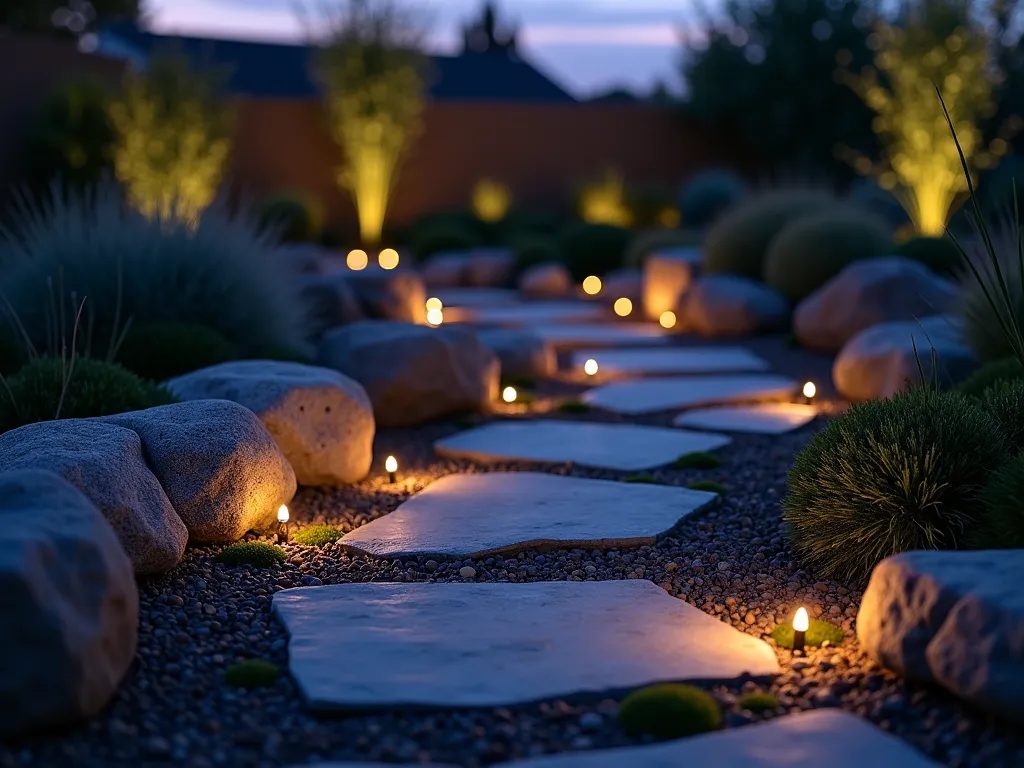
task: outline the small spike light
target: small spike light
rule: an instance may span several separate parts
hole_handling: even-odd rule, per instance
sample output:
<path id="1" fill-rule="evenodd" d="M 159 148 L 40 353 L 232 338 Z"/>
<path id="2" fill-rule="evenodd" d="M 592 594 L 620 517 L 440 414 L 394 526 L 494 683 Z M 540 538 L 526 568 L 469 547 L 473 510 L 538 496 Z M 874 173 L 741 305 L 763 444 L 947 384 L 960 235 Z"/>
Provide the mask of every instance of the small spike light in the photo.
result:
<path id="1" fill-rule="evenodd" d="M 809 381 L 804 384 L 802 392 L 807 404 L 812 404 L 816 394 L 816 386 L 813 382 Z"/>
<path id="2" fill-rule="evenodd" d="M 503 401 L 510 404 L 514 402 L 517 398 L 517 392 L 515 388 L 511 386 L 506 386 L 503 391 L 502 396 Z"/>
<path id="3" fill-rule="evenodd" d="M 589 376 L 593 376 L 597 374 L 599 367 L 597 361 L 592 358 L 586 361 L 584 365 L 584 372 Z"/>
<path id="4" fill-rule="evenodd" d="M 398 464 L 396 459 L 393 455 L 389 455 L 386 459 L 385 464 L 385 469 L 388 473 L 389 483 L 394 484 L 398 481 L 396 475 L 398 468 Z"/>
<path id="5" fill-rule="evenodd" d="M 277 511 L 277 518 L 278 522 L 277 539 L 279 544 L 287 543 L 289 538 L 289 530 L 288 526 L 290 515 L 287 505 L 282 504 Z"/>
<path id="6" fill-rule="evenodd" d="M 806 633 L 809 627 L 809 616 L 806 608 L 801 606 L 796 612 L 793 621 L 794 636 L 793 643 L 793 651 L 803 651 L 805 647 L 806 637 Z"/>

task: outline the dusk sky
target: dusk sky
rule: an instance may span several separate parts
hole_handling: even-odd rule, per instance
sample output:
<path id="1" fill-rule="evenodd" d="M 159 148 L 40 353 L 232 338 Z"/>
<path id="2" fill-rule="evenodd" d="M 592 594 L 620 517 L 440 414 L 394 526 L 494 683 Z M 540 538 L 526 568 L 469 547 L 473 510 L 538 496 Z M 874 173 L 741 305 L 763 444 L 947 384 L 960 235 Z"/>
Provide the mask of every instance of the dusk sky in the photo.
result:
<path id="1" fill-rule="evenodd" d="M 566 87 L 581 95 L 620 85 L 647 89 L 660 77 L 674 89 L 678 87 L 677 61 L 679 53 L 678 26 L 687 20 L 688 0 L 505 0 L 499 4 L 505 19 L 519 22 L 523 52 Z M 299 40 L 306 34 L 294 9 L 296 0 L 148 0 L 151 24 L 156 31 L 222 37 Z M 453 49 L 460 23 L 478 13 L 481 0 L 407 0 L 424 8 L 431 25 L 433 46 L 440 51 Z M 298 0 L 308 8 L 316 8 L 320 0 Z"/>

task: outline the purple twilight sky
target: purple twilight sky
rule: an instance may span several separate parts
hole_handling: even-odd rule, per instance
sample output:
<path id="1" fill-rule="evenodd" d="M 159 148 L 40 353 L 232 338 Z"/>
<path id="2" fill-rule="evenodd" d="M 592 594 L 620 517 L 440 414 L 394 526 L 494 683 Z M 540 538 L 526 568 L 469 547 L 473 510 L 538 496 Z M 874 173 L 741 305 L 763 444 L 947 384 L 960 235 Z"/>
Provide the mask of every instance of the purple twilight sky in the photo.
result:
<path id="1" fill-rule="evenodd" d="M 505 19 L 519 22 L 523 49 L 531 59 L 569 89 L 581 95 L 620 85 L 647 89 L 660 77 L 676 91 L 679 83 L 676 64 L 679 53 L 679 27 L 693 18 L 697 0 L 504 0 L 498 4 Z M 303 26 L 295 9 L 296 3 L 315 10 L 321 0 L 145 0 L 151 26 L 157 31 L 220 37 L 297 40 L 304 36 Z M 438 51 L 452 50 L 460 23 L 478 12 L 480 0 L 408 0 L 423 8 L 430 23 L 433 44 Z"/>

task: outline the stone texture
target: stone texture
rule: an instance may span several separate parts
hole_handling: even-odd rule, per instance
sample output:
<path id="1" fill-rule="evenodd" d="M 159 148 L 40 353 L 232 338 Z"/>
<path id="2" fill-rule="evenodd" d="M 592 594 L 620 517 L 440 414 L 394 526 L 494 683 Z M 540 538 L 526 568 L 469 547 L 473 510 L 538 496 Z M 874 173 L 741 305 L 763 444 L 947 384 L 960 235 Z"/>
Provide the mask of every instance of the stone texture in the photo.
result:
<path id="1" fill-rule="evenodd" d="M 166 386 L 178 398 L 184 400 L 220 399 L 233 401 L 244 406 L 259 417 L 291 465 L 300 484 L 314 486 L 352 483 L 364 478 L 370 470 L 375 426 L 372 404 L 363 387 L 356 381 L 332 369 L 295 363 L 260 360 L 221 363 L 169 381 Z"/>
<path id="2" fill-rule="evenodd" d="M 937 275 L 920 262 L 902 257 L 871 258 L 852 263 L 835 277 L 800 303 L 794 314 L 794 331 L 803 346 L 833 352 L 837 351 L 860 331 L 883 322 L 906 321 L 942 313 L 952 309 L 957 293 L 956 284 Z"/>
<path id="3" fill-rule="evenodd" d="M 677 416 L 673 421 L 674 426 L 728 432 L 738 432 L 755 434 L 778 435 L 800 428 L 811 422 L 817 415 L 817 408 L 812 405 L 780 402 L 741 406 L 723 406 L 691 410 Z"/>
<path id="4" fill-rule="evenodd" d="M 644 346 L 665 344 L 667 340 L 667 333 L 662 328 L 646 325 L 621 323 L 585 324 L 552 321 L 534 324 L 530 329 L 546 342 L 560 348 L 583 348 L 613 346 Z"/>
<path id="5" fill-rule="evenodd" d="M 345 273 L 345 279 L 353 290 L 365 315 L 370 318 L 418 323 L 425 323 L 426 317 L 425 305 L 427 296 L 425 283 L 418 273 L 408 269 L 385 270 L 377 267 L 370 267 L 360 271 L 350 271 Z"/>
<path id="6" fill-rule="evenodd" d="M 310 706 L 318 711 L 377 708 L 506 706 L 558 697 L 621 690 L 660 681 L 695 680 L 728 680 L 748 675 L 767 676 L 780 671 L 773 651 L 762 641 L 746 635 L 644 580 L 593 582 L 410 584 L 365 583 L 285 590 L 274 595 L 272 607 L 290 634 L 289 669 Z"/>
<path id="7" fill-rule="evenodd" d="M 647 470 L 670 463 L 683 454 L 714 450 L 729 443 L 730 439 L 724 436 L 673 429 L 622 424 L 544 420 L 498 422 L 448 437 L 434 444 L 438 454 L 482 462 L 512 461 L 570 463 L 599 468 L 626 471 Z"/>
<path id="8" fill-rule="evenodd" d="M 435 254 L 425 261 L 421 267 L 421 274 L 427 286 L 434 287 L 453 287 L 465 285 L 466 267 L 469 260 L 469 254 L 465 252 L 443 252 Z"/>
<path id="9" fill-rule="evenodd" d="M 787 301 L 777 292 L 763 284 L 737 275 L 715 274 L 701 277 L 694 282 L 681 301 L 678 313 L 676 330 L 697 333 L 707 336 L 726 336 L 749 335 L 786 329 L 789 320 L 790 310 Z"/>
<path id="10" fill-rule="evenodd" d="M 330 328 L 358 321 L 365 316 L 355 293 L 348 281 L 345 273 L 333 272 L 328 274 L 317 274 L 305 275 L 300 279 L 301 293 L 309 308 L 313 325 L 312 332 L 314 336 Z"/>
<path id="11" fill-rule="evenodd" d="M 530 298 L 558 298 L 571 292 L 573 285 L 571 275 L 565 266 L 556 262 L 551 262 L 532 265 L 524 270 L 518 280 L 518 287 L 521 294 Z"/>
<path id="12" fill-rule="evenodd" d="M 186 527 L 173 508 L 163 488 L 146 464 L 141 439 L 134 431 L 109 423 L 93 420 L 61 420 L 31 424 L 0 435 L 0 472 L 23 469 L 44 469 L 58 474 L 84 494 L 102 513 L 113 529 L 132 562 L 137 574 L 158 573 L 174 567 L 182 558 L 188 537 Z"/>
<path id="13" fill-rule="evenodd" d="M 481 341 L 472 329 L 455 326 L 433 328 L 405 323 L 381 321 L 365 321 L 329 331 L 320 343 L 319 362 L 356 380 L 364 387 L 371 400 L 377 425 L 383 427 L 410 426 L 454 413 L 469 411 L 486 411 L 498 395 L 500 365 L 497 357 Z"/>
<path id="14" fill-rule="evenodd" d="M 481 248 L 471 251 L 465 269 L 464 275 L 465 283 L 470 286 L 485 287 L 503 287 L 511 281 L 515 267 L 515 255 L 510 249 L 500 248 Z"/>
<path id="15" fill-rule="evenodd" d="M 706 347 L 684 348 L 673 347 L 662 349 L 614 349 L 577 353 L 573 357 L 573 369 L 581 370 L 588 359 L 596 359 L 601 374 L 624 375 L 689 374 L 761 371 L 768 369 L 767 362 L 747 350 L 737 347 Z"/>
<path id="16" fill-rule="evenodd" d="M 176 513 L 184 523 L 190 538 L 197 542 L 228 542 L 238 540 L 250 530 L 265 530 L 275 522 L 279 506 L 291 501 L 296 489 L 295 474 L 268 431 L 252 411 L 242 405 L 222 399 L 180 403 L 108 417 L 104 421 L 133 431 L 140 437 L 148 465 L 161 484 Z"/>
<path id="17" fill-rule="evenodd" d="M 833 364 L 833 381 L 838 392 L 850 400 L 866 400 L 888 397 L 907 388 L 909 382 L 920 383 L 919 359 L 927 378 L 932 376 L 931 351 L 934 346 L 938 365 L 938 378 L 945 384 L 957 383 L 969 374 L 978 363 L 962 336 L 958 320 L 949 316 L 936 315 L 919 321 L 884 323 L 869 328 L 855 335 L 843 348 Z M 917 358 L 913 349 L 916 342 Z"/>
<path id="18" fill-rule="evenodd" d="M 40 470 L 23 469 L 0 474 L 0 616 L 0 712 L 0 739 L 55 727 L 97 714 L 111 698 L 134 660 L 137 642 L 139 599 L 130 561 L 107 521 L 91 502 L 58 475 Z"/>
<path id="19" fill-rule="evenodd" d="M 498 356 L 501 366 L 501 373 L 504 378 L 516 377 L 541 378 L 553 375 L 557 369 L 557 356 L 554 350 L 528 329 L 502 328 L 491 328 L 478 331 L 479 339 Z"/>
<path id="20" fill-rule="evenodd" d="M 445 311 L 445 320 L 455 322 L 468 322 L 480 324 L 514 326 L 586 322 L 608 318 L 607 309 L 596 303 L 572 300 L 565 301 L 542 301 L 503 305 L 493 305 L 454 307 Z"/>
<path id="21" fill-rule="evenodd" d="M 1018 550 L 964 552 L 916 551 L 889 557 L 876 566 L 862 600 L 857 622 L 858 638 L 862 646 L 875 660 L 914 680 L 936 682 L 962 698 L 1005 719 L 1024 723 L 1024 701 L 1019 693 L 1024 682 L 1024 595 L 1019 588 L 1024 579 L 1024 555 Z"/>
<path id="22" fill-rule="evenodd" d="M 683 517 L 718 499 L 715 494 L 662 485 L 631 484 L 536 473 L 488 473 L 445 476 L 400 505 L 396 510 L 347 534 L 340 543 L 371 555 L 393 559 L 429 555 L 477 557 L 503 552 L 515 552 L 544 545 L 584 549 L 628 547 L 654 543 L 655 537 L 670 530 Z"/>
<path id="23" fill-rule="evenodd" d="M 581 398 L 588 404 L 618 413 L 637 414 L 702 406 L 748 401 L 776 401 L 792 399 L 799 387 L 796 381 L 778 375 L 762 374 L 747 375 L 666 377 L 608 383 L 587 391 Z"/>
<path id="24" fill-rule="evenodd" d="M 643 310 L 648 319 L 658 320 L 664 311 L 678 311 L 682 299 L 700 273 L 701 255 L 698 248 L 675 248 L 660 250 L 649 255 L 643 264 Z"/>

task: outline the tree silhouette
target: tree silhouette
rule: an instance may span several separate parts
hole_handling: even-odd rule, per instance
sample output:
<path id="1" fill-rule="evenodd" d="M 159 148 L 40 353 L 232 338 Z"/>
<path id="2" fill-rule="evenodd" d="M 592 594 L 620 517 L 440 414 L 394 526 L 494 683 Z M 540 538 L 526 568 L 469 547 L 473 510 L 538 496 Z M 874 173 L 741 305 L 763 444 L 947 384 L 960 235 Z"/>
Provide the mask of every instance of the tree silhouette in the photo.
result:
<path id="1" fill-rule="evenodd" d="M 483 4 L 480 16 L 475 20 L 463 27 L 463 53 L 480 52 L 503 52 L 511 54 L 516 52 L 517 36 L 517 30 L 513 27 L 503 27 L 498 20 L 498 11 L 495 3 L 488 1 Z"/>

